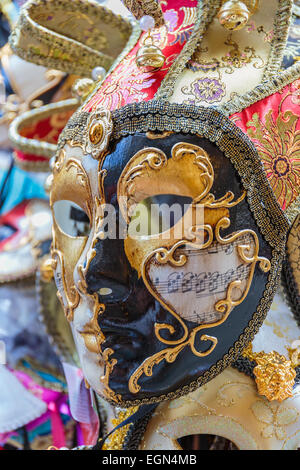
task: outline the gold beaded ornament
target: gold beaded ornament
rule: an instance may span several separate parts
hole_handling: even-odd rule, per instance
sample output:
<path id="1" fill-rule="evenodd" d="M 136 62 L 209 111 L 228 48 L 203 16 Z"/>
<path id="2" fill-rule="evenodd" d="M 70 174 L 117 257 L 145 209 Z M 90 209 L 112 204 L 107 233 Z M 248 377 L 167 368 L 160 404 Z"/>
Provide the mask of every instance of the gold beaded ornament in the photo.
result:
<path id="1" fill-rule="evenodd" d="M 275 351 L 268 353 L 262 351 L 258 353 L 253 352 L 252 346 L 251 342 L 243 352 L 241 355 L 258 364 L 254 367 L 253 371 L 259 394 L 265 396 L 270 401 L 277 400 L 281 402 L 286 399 L 293 396 L 292 390 L 295 382 L 296 374 L 295 368 L 300 366 L 300 341 L 295 341 L 288 350 L 289 359 Z"/>
<path id="2" fill-rule="evenodd" d="M 248 22 L 250 18 L 258 8 L 259 0 L 247 0 L 243 1 L 235 0 L 224 0 L 223 4 L 218 13 L 218 17 L 220 24 L 230 31 L 234 31 L 242 29 Z"/>
<path id="3" fill-rule="evenodd" d="M 146 15 L 141 18 L 140 22 L 140 26 L 143 31 L 147 31 L 148 33 L 143 41 L 143 45 L 139 49 L 136 56 L 136 62 L 137 66 L 145 71 L 150 72 L 154 72 L 158 70 L 163 66 L 165 61 L 165 57 L 163 53 L 159 47 L 154 44 L 153 39 L 151 35 L 151 29 L 153 29 L 155 25 L 154 17 L 153 19 L 150 15 Z"/>

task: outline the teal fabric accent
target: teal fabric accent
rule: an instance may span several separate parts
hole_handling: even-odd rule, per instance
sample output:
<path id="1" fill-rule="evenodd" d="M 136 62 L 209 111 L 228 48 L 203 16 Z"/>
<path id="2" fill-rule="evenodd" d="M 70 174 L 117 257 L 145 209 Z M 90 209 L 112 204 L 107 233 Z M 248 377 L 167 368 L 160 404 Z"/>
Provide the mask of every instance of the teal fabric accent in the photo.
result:
<path id="1" fill-rule="evenodd" d="M 33 442 L 35 438 L 39 437 L 48 436 L 52 434 L 51 421 L 48 417 L 46 419 L 46 413 L 45 415 L 45 421 L 36 427 L 30 430 L 27 429 L 29 440 L 31 444 Z M 22 446 L 23 442 L 23 439 L 22 432 L 15 432 L 10 438 L 11 443 L 15 442 Z M 60 416 L 64 425 L 65 425 L 69 422 L 71 418 L 67 415 L 60 414 Z"/>
<path id="2" fill-rule="evenodd" d="M 33 177 L 27 172 L 18 168 L 19 167 L 15 166 L 12 171 L 7 182 L 4 194 L 6 195 L 4 203 L 1 208 L 0 213 L 4 213 L 7 212 L 24 200 L 27 199 L 37 198 L 48 199 L 43 187 L 43 184 Z M 7 170 L 0 169 L 0 189 L 7 173 Z"/>
<path id="3" fill-rule="evenodd" d="M 31 365 L 25 360 L 22 360 L 22 365 L 27 368 L 31 370 L 32 370 L 43 379 L 49 382 L 50 383 L 56 383 L 60 384 L 65 390 L 67 388 L 67 384 L 58 378 L 49 373 L 44 372 L 37 369 L 33 369 Z"/>

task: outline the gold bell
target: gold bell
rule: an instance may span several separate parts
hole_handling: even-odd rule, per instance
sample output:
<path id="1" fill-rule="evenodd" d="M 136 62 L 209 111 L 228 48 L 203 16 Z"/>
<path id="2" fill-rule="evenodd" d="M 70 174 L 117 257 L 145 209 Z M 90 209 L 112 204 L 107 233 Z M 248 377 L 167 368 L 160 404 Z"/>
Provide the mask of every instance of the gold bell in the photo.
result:
<path id="1" fill-rule="evenodd" d="M 227 29 L 233 31 L 240 30 L 248 23 L 249 19 L 257 8 L 258 4 L 258 0 L 249 0 L 245 2 L 237 0 L 230 0 L 224 2 L 217 16 L 221 25 Z"/>
<path id="2" fill-rule="evenodd" d="M 138 51 L 136 57 L 136 63 L 138 67 L 143 69 L 148 72 L 154 72 L 160 69 L 163 65 L 165 61 L 165 57 L 163 53 L 160 48 L 154 45 L 153 40 L 149 32 L 143 43 L 143 45 Z"/>

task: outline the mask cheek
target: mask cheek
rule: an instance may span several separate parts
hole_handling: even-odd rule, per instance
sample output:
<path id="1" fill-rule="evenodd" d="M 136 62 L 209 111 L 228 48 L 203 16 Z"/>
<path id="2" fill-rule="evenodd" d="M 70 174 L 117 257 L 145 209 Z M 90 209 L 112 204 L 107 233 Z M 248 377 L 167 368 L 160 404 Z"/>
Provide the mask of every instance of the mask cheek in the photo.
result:
<path id="1" fill-rule="evenodd" d="M 68 251 L 62 247 L 63 254 L 59 249 L 53 250 L 53 257 L 56 261 L 55 280 L 58 290 L 58 296 L 63 306 L 70 324 L 83 373 L 88 383 L 97 393 L 101 393 L 103 388 L 101 382 L 101 378 L 104 374 L 104 367 L 100 352 L 96 333 L 90 326 L 93 318 L 92 311 L 92 307 L 84 296 L 80 296 L 75 286 L 73 273 L 78 261 L 74 259 L 75 268 L 71 263 L 70 257 L 69 262 L 65 264 L 65 270 L 63 269 L 64 265 L 64 260 L 68 260 Z M 72 247 L 72 241 L 69 246 Z"/>
<path id="2" fill-rule="evenodd" d="M 85 337 L 78 332 L 74 324 L 71 324 L 71 327 L 76 347 L 79 357 L 80 362 L 84 376 L 87 382 L 91 387 L 97 393 L 101 394 L 103 387 L 101 383 L 101 378 L 104 374 L 104 367 L 101 358 L 98 354 L 91 352 L 89 348 L 87 348 Z"/>

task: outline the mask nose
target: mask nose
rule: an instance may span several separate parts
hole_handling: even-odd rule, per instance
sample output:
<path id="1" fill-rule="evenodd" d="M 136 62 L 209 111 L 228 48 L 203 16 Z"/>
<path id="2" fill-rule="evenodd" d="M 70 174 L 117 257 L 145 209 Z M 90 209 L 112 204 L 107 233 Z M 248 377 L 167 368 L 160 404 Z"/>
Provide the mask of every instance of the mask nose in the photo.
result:
<path id="1" fill-rule="evenodd" d="M 86 281 L 89 293 L 98 293 L 101 302 L 106 304 L 111 303 L 115 303 L 126 300 L 130 292 L 130 275 L 131 269 L 124 250 L 124 240 L 118 239 L 107 239 L 96 242 L 95 249 L 96 253 L 89 266 L 86 276 Z"/>

